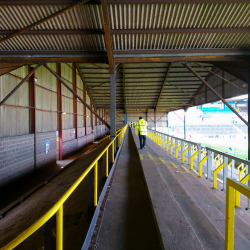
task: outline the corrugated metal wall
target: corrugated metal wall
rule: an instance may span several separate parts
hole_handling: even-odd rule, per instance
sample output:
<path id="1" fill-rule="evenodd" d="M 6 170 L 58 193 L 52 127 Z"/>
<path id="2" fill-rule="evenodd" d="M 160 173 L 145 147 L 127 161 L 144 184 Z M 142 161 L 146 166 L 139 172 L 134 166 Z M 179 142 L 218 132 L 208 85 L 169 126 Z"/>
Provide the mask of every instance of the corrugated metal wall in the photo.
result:
<path id="1" fill-rule="evenodd" d="M 29 109 L 2 106 L 0 109 L 0 137 L 14 136 L 16 135 L 29 134 Z M 5 104 L 8 105 L 28 107 L 29 105 L 29 83 L 25 82 L 8 100 Z M 20 80 L 9 75 L 4 75 L 0 77 L 0 100 L 2 100 L 5 96 L 11 92 L 16 85 L 20 82 Z M 11 73 L 19 77 L 24 78 L 28 73 L 28 67 L 26 66 L 15 70 Z"/>
<path id="2" fill-rule="evenodd" d="M 63 129 L 69 129 L 74 127 L 74 120 L 73 115 L 74 111 L 73 100 L 73 95 L 66 87 L 62 85 L 62 108 L 63 112 L 67 112 L 65 113 L 67 114 L 63 115 Z M 72 70 L 69 66 L 73 67 L 72 66 L 70 63 L 68 67 L 66 64 L 61 64 L 61 75 L 64 80 L 66 80 L 66 82 L 73 90 L 73 77 Z"/>
<path id="3" fill-rule="evenodd" d="M 37 78 L 36 87 L 36 124 L 37 132 L 46 132 L 58 130 L 58 115 L 57 80 L 46 68 L 42 66 L 34 73 Z M 0 137 L 4 137 L 11 136 L 29 134 L 30 130 L 30 110 L 29 112 L 30 103 L 29 82 L 27 81 L 9 98 L 5 105 L 0 108 Z M 7 74 L 0 77 L 0 101 L 15 88 L 14 87 L 28 74 L 30 67 L 34 67 L 37 65 L 32 65 L 30 66 L 24 66 L 11 72 L 14 76 L 9 75 Z M 74 128 L 74 114 L 73 95 L 67 88 L 62 85 L 62 111 L 67 113 L 63 115 L 63 130 Z M 84 114 L 84 106 L 79 100 L 77 103 L 77 115 L 78 113 L 77 127 L 84 127 L 84 116 L 87 115 L 87 127 L 91 125 L 91 112 L 87 109 L 86 114 Z M 73 64 L 63 64 L 61 66 L 61 75 L 63 80 L 73 89 Z M 77 88 L 77 94 L 83 98 L 83 83 L 77 72 L 76 78 Z M 47 64 L 52 70 L 57 71 L 57 67 L 56 63 Z M 86 92 L 86 101 L 90 106 L 90 98 Z M 93 126 L 96 126 L 96 120 L 93 114 Z M 99 119 L 97 119 L 97 124 L 99 124 Z"/>
<path id="4" fill-rule="evenodd" d="M 57 113 L 57 80 L 45 67 L 41 67 L 34 73 L 37 78 L 36 87 L 36 108 L 38 109 L 36 115 L 36 122 L 37 132 L 42 132 L 57 131 L 57 122 L 58 118 Z M 48 64 L 49 67 L 56 72 L 56 64 Z M 53 112 L 44 112 L 46 111 L 55 111 Z"/>

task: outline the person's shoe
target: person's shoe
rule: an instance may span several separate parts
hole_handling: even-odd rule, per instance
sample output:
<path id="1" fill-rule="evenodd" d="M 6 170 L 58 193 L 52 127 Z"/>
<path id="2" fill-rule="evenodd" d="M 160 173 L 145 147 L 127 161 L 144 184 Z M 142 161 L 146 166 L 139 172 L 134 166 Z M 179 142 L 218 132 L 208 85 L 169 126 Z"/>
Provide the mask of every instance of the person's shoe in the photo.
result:
<path id="1" fill-rule="evenodd" d="M 144 149 L 142 147 L 139 149 Z"/>
<path id="2" fill-rule="evenodd" d="M 146 148 L 146 146 L 142 147 L 145 148 Z"/>

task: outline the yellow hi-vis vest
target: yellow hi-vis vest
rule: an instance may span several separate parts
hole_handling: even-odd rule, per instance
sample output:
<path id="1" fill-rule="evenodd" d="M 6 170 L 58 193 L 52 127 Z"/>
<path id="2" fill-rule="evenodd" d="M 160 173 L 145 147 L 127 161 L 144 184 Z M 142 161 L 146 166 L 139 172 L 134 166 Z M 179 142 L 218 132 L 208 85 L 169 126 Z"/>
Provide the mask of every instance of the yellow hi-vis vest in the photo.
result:
<path id="1" fill-rule="evenodd" d="M 144 119 L 141 119 L 137 122 L 136 126 L 139 131 L 140 131 L 140 135 L 147 135 L 147 123 Z"/>

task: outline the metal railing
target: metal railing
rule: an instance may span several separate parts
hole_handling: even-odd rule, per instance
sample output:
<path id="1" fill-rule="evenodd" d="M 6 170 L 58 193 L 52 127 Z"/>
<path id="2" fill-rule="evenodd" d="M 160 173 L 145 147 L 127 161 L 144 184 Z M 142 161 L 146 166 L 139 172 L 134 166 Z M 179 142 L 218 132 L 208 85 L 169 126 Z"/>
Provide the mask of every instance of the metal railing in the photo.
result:
<path id="1" fill-rule="evenodd" d="M 158 131 L 148 130 L 147 136 L 163 148 L 165 147 L 167 152 L 170 145 L 170 155 L 175 148 L 175 157 L 178 158 L 178 151 L 181 150 L 182 160 L 183 164 L 185 161 L 185 154 L 188 153 L 188 164 L 190 165 L 190 169 L 194 171 L 193 166 L 194 159 L 198 156 L 197 167 L 198 178 L 203 176 L 203 165 L 206 161 L 207 169 L 205 176 L 209 181 L 213 181 L 213 188 L 216 189 L 218 180 L 222 182 L 223 187 L 222 191 L 226 193 L 226 203 L 225 248 L 227 250 L 233 250 L 234 244 L 234 221 L 235 207 L 240 207 L 240 192 L 247 197 L 247 210 L 250 210 L 250 176 L 249 161 L 234 156 L 214 149 L 209 147 L 205 147 L 200 144 L 189 141 L 169 135 L 157 132 Z M 223 170 L 222 176 L 222 180 L 218 179 L 218 173 Z M 239 181 L 236 180 L 235 171 L 237 172 Z M 230 178 L 227 176 L 231 174 Z"/>
<path id="2" fill-rule="evenodd" d="M 89 173 L 94 168 L 94 206 L 97 206 L 98 201 L 98 197 L 97 193 L 98 189 L 98 162 L 101 157 L 105 155 L 106 165 L 106 178 L 109 174 L 109 151 L 110 145 L 112 149 L 111 156 L 112 159 L 111 162 L 114 163 L 115 153 L 115 142 L 117 142 L 117 147 L 120 146 L 127 128 L 127 124 L 117 132 L 119 133 L 116 136 L 91 164 L 83 173 L 65 193 L 54 205 L 54 206 L 41 217 L 33 224 L 27 229 L 19 235 L 13 240 L 5 246 L 0 249 L 3 250 L 10 250 L 16 247 L 36 231 L 48 221 L 52 216 L 56 214 L 56 250 L 63 250 L 63 205 L 64 203 L 79 185 Z"/>
<path id="3" fill-rule="evenodd" d="M 197 143 L 162 133 L 148 129 L 148 137 L 168 152 L 170 148 L 170 152 L 171 156 L 175 151 L 175 157 L 178 158 L 178 152 L 181 151 L 181 159 L 183 164 L 185 161 L 185 157 L 187 154 L 188 164 L 190 165 L 190 169 L 196 171 L 199 177 L 205 175 L 208 180 L 213 182 L 213 188 L 216 189 L 217 187 L 217 181 L 222 182 L 223 187 L 222 191 L 226 193 L 226 181 L 228 177 L 242 181 L 249 172 L 249 161 L 240 158 L 220 151 L 212 148 L 203 146 L 199 143 Z M 239 197 L 237 196 L 236 206 L 239 207 L 240 205 Z M 222 179 L 218 179 L 218 173 L 222 170 Z M 197 158 L 196 169 L 194 169 L 194 159 Z M 250 203 L 248 198 L 247 210 L 250 208 Z M 206 173 L 204 173 L 204 166 L 206 162 Z M 237 175 L 234 173 L 237 169 Z M 250 186 L 250 180 L 249 183 Z"/>
<path id="4" fill-rule="evenodd" d="M 238 192 L 239 195 L 241 193 L 247 197 L 250 198 L 250 187 L 247 186 L 243 184 L 243 183 L 230 178 L 227 178 L 226 191 L 227 194 L 226 199 L 226 206 L 225 227 L 225 250 L 233 250 L 234 248 L 234 231 L 235 225 L 234 227 L 235 213 L 235 200 Z M 248 173 L 245 177 L 248 182 L 249 179 L 249 175 Z"/>

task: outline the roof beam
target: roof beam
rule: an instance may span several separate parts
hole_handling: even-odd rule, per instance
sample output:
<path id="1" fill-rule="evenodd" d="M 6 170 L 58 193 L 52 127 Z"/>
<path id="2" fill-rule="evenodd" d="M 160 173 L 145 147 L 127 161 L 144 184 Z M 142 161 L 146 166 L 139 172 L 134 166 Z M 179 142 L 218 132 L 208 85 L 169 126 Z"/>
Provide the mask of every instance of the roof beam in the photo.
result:
<path id="1" fill-rule="evenodd" d="M 184 62 L 182 62 L 183 65 L 198 78 L 202 81 L 202 83 L 206 86 L 221 100 L 231 111 L 237 115 L 240 120 L 242 120 L 249 128 L 249 124 L 235 109 L 234 110 L 231 106 L 219 93 L 214 90 L 215 89 L 211 87 L 210 84 L 209 84 L 194 70 L 192 68 L 188 63 Z"/>
<path id="2" fill-rule="evenodd" d="M 193 96 L 188 103 L 188 104 L 185 109 L 186 110 L 196 97 L 200 92 L 204 85 L 204 83 L 202 83 Z M 214 75 L 210 72 L 209 72 L 205 79 L 206 82 Z M 216 68 L 214 65 L 211 70 L 213 73 L 216 69 Z"/>
<path id="3" fill-rule="evenodd" d="M 156 105 L 156 109 L 155 107 L 156 111 L 161 97 L 161 95 L 162 93 L 167 79 L 169 74 L 170 68 L 171 70 L 172 62 L 170 62 L 169 67 L 168 67 L 166 75 L 164 79 L 163 84 L 160 91 L 158 99 Z"/>
<path id="4" fill-rule="evenodd" d="M 108 60 L 110 69 L 110 74 L 114 74 L 115 72 L 115 66 L 113 54 L 112 43 L 110 31 L 109 18 L 109 14 L 107 4 L 107 0 L 101 0 L 102 9 L 104 25 L 104 29 L 105 35 L 104 33 L 106 47 L 108 56 Z"/>
<path id="5" fill-rule="evenodd" d="M 249 0 L 107 0 L 108 4 L 184 4 L 191 4 L 208 3 L 245 3 L 249 3 Z"/>
<path id="6" fill-rule="evenodd" d="M 158 29 L 110 29 L 110 34 L 170 34 L 199 33 L 248 33 L 250 32 L 250 28 L 240 28 L 236 27 L 234 28 L 180 28 Z M 63 29 L 59 29 L 54 30 L 29 30 L 19 35 L 62 35 L 60 34 L 68 35 L 72 35 L 97 34 L 105 34 L 104 30 L 102 29 L 69 29 L 71 30 Z M 11 35 L 11 34 L 16 31 L 10 30 L 1 30 L 0 35 Z"/>
<path id="7" fill-rule="evenodd" d="M 249 3 L 249 1 L 247 0 L 219 0 L 221 1 L 215 0 L 165 0 L 107 0 L 107 4 L 180 4 L 184 3 L 188 4 L 207 3 Z M 72 4 L 76 1 L 74 0 L 59 0 L 61 1 L 55 0 L 6 0 L 1 0 L 0 2 L 0 6 L 7 5 L 67 5 Z M 93 1 L 86 3 L 89 4 L 100 4 L 100 1 L 96 0 L 97 1 Z M 5 3 L 8 1 L 8 4 Z"/>
<path id="8" fill-rule="evenodd" d="M 111 30 L 111 34 L 171 34 L 190 33 L 246 33 L 250 31 L 250 28 L 168 28 L 166 29 L 113 29 Z"/>
<path id="9" fill-rule="evenodd" d="M 91 0 L 80 0 L 82 1 L 77 1 L 77 2 L 55 13 L 44 18 L 21 29 L 22 30 L 15 31 L 12 34 L 5 37 L 0 40 L 0 43 L 2 43 L 25 32 L 37 26 L 54 18 L 71 10 Z"/>

